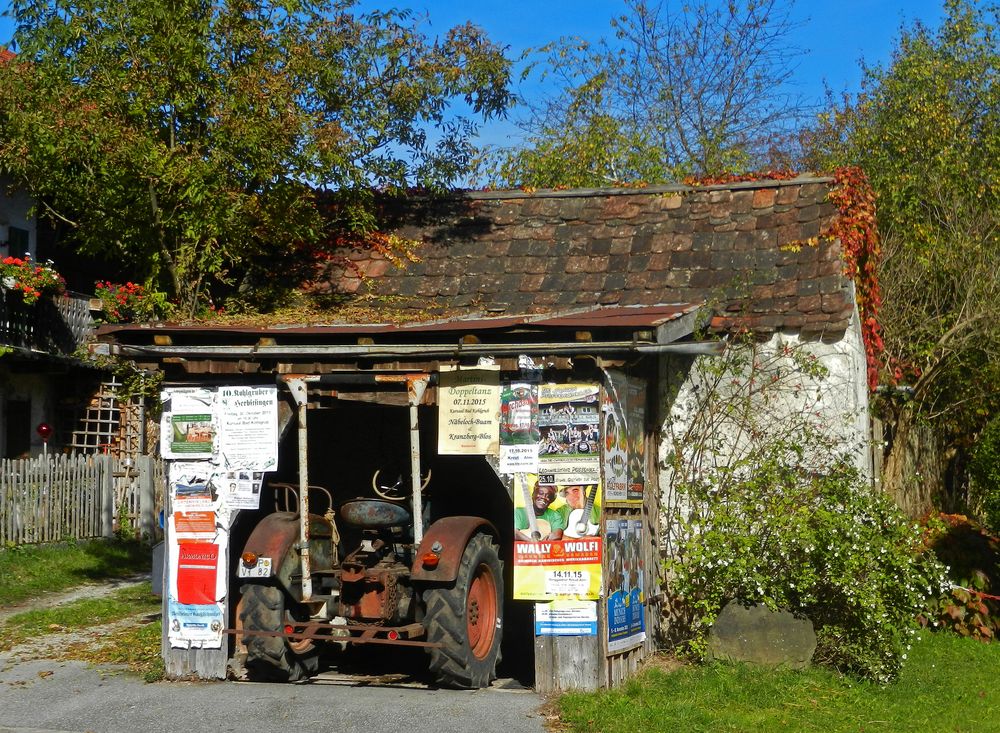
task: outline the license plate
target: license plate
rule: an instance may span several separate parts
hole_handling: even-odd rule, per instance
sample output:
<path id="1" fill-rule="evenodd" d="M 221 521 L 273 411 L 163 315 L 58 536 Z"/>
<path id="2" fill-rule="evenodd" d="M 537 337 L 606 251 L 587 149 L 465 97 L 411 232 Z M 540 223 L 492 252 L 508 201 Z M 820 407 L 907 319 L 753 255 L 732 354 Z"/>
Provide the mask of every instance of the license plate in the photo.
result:
<path id="1" fill-rule="evenodd" d="M 252 578 L 271 577 L 272 563 L 271 558 L 263 557 L 259 557 L 254 565 L 249 567 L 241 561 L 238 565 L 238 577 L 243 578 Z"/>

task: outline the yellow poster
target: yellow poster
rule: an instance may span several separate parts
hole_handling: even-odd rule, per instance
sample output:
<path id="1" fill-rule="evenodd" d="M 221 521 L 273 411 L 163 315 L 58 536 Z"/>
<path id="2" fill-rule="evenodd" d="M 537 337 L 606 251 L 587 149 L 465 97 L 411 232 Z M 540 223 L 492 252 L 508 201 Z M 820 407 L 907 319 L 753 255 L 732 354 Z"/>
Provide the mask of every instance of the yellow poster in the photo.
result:
<path id="1" fill-rule="evenodd" d="M 559 598 L 595 599 L 599 598 L 601 586 L 601 559 L 602 537 L 585 537 L 578 539 L 556 540 L 532 542 L 515 541 L 514 552 L 514 598 L 526 600 L 551 600 Z"/>
<path id="2" fill-rule="evenodd" d="M 442 366 L 439 376 L 438 404 L 439 408 L 438 443 L 438 453 L 442 455 L 470 454 L 475 455 L 499 455 L 500 417 L 500 395 L 499 368 L 454 368 Z"/>

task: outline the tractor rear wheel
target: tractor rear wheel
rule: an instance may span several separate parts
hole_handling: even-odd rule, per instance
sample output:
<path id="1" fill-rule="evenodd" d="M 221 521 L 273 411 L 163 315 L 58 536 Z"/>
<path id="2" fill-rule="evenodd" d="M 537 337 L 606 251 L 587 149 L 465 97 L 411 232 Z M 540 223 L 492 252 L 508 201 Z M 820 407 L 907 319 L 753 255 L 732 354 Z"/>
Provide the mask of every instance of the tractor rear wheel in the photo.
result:
<path id="1" fill-rule="evenodd" d="M 496 666 L 500 658 L 500 646 L 502 634 L 503 584 L 502 565 L 498 555 L 498 549 L 492 538 L 484 534 L 476 534 L 465 548 L 454 585 L 444 587 L 430 587 L 422 594 L 427 609 L 424 621 L 428 641 L 439 643 L 441 647 L 429 648 L 431 672 L 442 686 L 462 688 L 485 688 L 496 678 Z"/>
<path id="2" fill-rule="evenodd" d="M 290 640 L 282 636 L 256 635 L 251 632 L 283 632 L 286 626 L 308 619 L 308 615 L 300 605 L 295 603 L 282 588 L 270 585 L 247 584 L 242 587 L 242 597 L 239 607 L 240 619 L 244 633 L 243 640 L 247 650 L 246 666 L 248 678 L 258 681 L 297 681 L 318 670 L 318 650 L 312 640 Z"/>

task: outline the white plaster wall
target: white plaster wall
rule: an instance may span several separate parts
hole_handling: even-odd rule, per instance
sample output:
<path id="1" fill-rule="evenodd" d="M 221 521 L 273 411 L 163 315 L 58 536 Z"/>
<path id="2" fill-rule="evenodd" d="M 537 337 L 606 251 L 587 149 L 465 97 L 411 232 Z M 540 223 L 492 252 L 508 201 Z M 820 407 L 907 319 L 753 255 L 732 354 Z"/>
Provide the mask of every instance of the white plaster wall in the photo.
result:
<path id="1" fill-rule="evenodd" d="M 797 333 L 778 333 L 759 346 L 760 357 L 777 371 L 784 386 L 755 405 L 755 416 L 778 434 L 795 420 L 807 419 L 835 440 L 838 452 L 848 455 L 865 478 L 872 479 L 869 406 L 866 361 L 859 320 L 856 313 L 847 331 L 837 340 L 803 340 Z M 658 455 L 660 468 L 660 488 L 666 509 L 679 509 L 671 490 L 673 478 L 671 453 L 678 450 L 685 460 L 693 460 L 696 450 L 686 439 L 705 393 L 712 388 L 724 393 L 727 384 L 709 385 L 709 379 L 700 368 L 702 361 L 726 357 L 699 356 L 665 358 L 661 365 L 659 402 L 661 438 Z M 709 473 L 719 465 L 727 465 L 748 441 L 723 421 L 713 435 L 713 450 L 698 453 Z M 790 356 L 784 356 L 788 351 L 813 357 L 828 370 L 825 378 L 796 377 L 796 361 Z M 811 457 L 819 467 L 829 460 L 831 452 Z M 668 544 L 671 530 L 667 527 Z"/>

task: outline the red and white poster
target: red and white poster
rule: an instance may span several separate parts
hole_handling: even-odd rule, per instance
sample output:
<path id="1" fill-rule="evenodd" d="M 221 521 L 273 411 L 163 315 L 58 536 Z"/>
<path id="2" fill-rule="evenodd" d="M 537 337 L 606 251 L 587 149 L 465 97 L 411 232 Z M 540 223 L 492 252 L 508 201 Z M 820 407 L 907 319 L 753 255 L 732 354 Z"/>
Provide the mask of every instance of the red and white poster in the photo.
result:
<path id="1" fill-rule="evenodd" d="M 179 547 L 177 582 L 178 601 L 182 604 L 211 604 L 216 602 L 217 570 L 219 555 L 219 546 L 212 543 L 183 543 Z"/>

